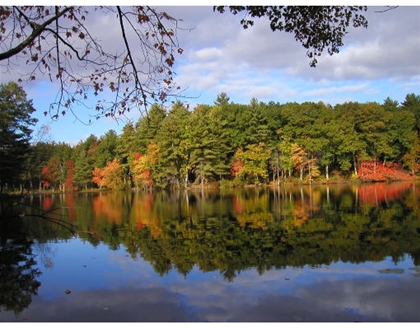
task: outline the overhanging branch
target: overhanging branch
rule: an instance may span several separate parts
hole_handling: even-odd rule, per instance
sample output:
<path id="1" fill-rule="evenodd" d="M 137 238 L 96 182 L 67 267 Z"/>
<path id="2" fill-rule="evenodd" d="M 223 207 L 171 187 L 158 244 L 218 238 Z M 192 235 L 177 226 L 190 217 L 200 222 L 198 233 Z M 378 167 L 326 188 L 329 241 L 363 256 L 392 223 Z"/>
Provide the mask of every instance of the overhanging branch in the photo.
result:
<path id="1" fill-rule="evenodd" d="M 0 61 L 10 58 L 19 53 L 28 46 L 45 30 L 47 26 L 56 21 L 62 16 L 66 13 L 75 7 L 65 7 L 61 12 L 57 12 L 57 14 L 44 22 L 44 23 L 40 25 L 33 23 L 31 25 L 33 29 L 32 33 L 23 41 L 15 47 L 10 49 L 6 52 L 0 53 Z M 21 11 L 18 12 L 26 18 Z"/>

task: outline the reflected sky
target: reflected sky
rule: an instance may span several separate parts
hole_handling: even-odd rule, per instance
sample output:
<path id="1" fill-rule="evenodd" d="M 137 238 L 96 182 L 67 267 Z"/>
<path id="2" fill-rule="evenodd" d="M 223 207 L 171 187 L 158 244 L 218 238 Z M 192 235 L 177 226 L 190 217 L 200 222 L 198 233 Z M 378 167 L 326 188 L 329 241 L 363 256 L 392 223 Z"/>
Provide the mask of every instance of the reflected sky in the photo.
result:
<path id="1" fill-rule="evenodd" d="M 73 239 L 66 242 L 48 243 L 49 266 L 45 265 L 45 258 L 37 257 L 38 266 L 42 273 L 39 280 L 41 285 L 30 306 L 17 316 L 9 312 L 0 312 L 0 321 L 37 321 L 124 322 L 146 321 L 151 322 L 185 322 L 189 321 L 234 322 L 252 321 L 269 322 L 305 322 L 334 321 L 343 322 L 392 321 L 405 322 L 420 321 L 420 313 L 418 309 L 420 290 L 420 279 L 411 258 L 406 256 L 395 264 L 389 257 L 379 262 L 367 262 L 360 264 L 337 262 L 316 267 L 306 266 L 298 268 L 289 267 L 279 270 L 271 269 L 260 275 L 254 268 L 239 272 L 232 282 L 226 281 L 219 271 L 205 272 L 196 267 L 185 276 L 178 273 L 175 268 L 163 277 L 156 273 L 151 265 L 141 259 L 132 259 L 124 249 L 110 250 L 108 246 L 101 244 L 95 247 L 78 239 Z M 403 273 L 392 273 L 395 268 L 402 269 Z"/>

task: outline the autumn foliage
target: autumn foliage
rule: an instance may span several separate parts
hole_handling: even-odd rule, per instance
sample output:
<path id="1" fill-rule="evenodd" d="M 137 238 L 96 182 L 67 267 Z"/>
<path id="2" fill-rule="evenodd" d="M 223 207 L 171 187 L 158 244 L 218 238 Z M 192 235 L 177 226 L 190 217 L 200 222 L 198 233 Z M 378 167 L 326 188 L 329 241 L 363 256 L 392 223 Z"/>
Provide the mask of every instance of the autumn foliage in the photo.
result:
<path id="1" fill-rule="evenodd" d="M 64 188 L 67 190 L 73 190 L 74 188 L 73 182 L 74 182 L 75 169 L 75 165 L 73 161 L 71 160 L 67 160 L 66 163 L 66 167 L 67 171 L 65 185 L 64 183 Z"/>
<path id="2" fill-rule="evenodd" d="M 393 201 L 401 197 L 407 190 L 413 186 L 412 182 L 405 181 L 401 182 L 389 184 L 385 183 L 364 184 L 358 187 L 358 195 L 360 203 L 365 204 L 377 205 L 385 201 Z"/>
<path id="3" fill-rule="evenodd" d="M 49 188 L 51 185 L 50 180 L 51 182 L 51 175 L 50 170 L 48 166 L 44 166 L 43 165 L 41 174 L 42 178 L 41 182 L 45 188 Z"/>
<path id="4" fill-rule="evenodd" d="M 100 187 L 104 187 L 112 189 L 119 189 L 123 188 L 124 184 L 123 179 L 123 170 L 119 160 L 115 159 L 107 163 L 106 167 L 102 169 L 95 167 L 95 168 L 92 174 L 92 181 Z"/>
<path id="5" fill-rule="evenodd" d="M 243 167 L 244 165 L 245 164 L 241 161 L 240 161 L 237 160 L 232 163 L 231 171 L 231 175 L 235 177 L 237 176 Z"/>
<path id="6" fill-rule="evenodd" d="M 152 141 L 147 148 L 146 154 L 143 155 L 138 152 L 134 153 L 134 159 L 132 169 L 132 177 L 133 181 L 137 186 L 150 187 L 154 185 L 154 181 L 152 175 L 152 171 L 158 162 L 159 158 L 159 147 Z"/>
<path id="7" fill-rule="evenodd" d="M 368 181 L 384 181 L 407 180 L 411 180 L 413 177 L 409 174 L 402 170 L 401 166 L 395 163 L 385 164 L 372 160 L 370 161 L 365 161 L 360 164 L 358 171 L 358 175 L 361 180 Z"/>

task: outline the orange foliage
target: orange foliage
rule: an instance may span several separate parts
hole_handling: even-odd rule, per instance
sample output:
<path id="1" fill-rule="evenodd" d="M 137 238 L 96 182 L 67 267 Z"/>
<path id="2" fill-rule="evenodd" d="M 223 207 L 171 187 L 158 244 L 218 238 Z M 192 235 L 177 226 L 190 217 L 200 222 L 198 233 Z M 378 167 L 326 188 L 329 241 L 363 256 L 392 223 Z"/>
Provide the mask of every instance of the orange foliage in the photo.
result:
<path id="1" fill-rule="evenodd" d="M 123 217 L 121 207 L 118 203 L 117 199 L 115 199 L 115 195 L 111 194 L 107 194 L 103 195 L 96 196 L 93 200 L 93 208 L 95 215 L 95 219 L 104 219 L 108 222 L 111 222 L 117 224 L 121 224 Z"/>
<path id="2" fill-rule="evenodd" d="M 113 189 L 118 189 L 123 187 L 123 170 L 121 165 L 118 159 L 114 159 L 114 160 L 107 163 L 106 167 L 102 169 L 95 167 L 92 173 L 92 181 L 100 187 L 107 187 Z"/>
<path id="3" fill-rule="evenodd" d="M 123 185 L 123 178 L 122 180 L 123 170 L 119 160 L 118 159 L 114 159 L 113 161 L 108 162 L 106 166 L 102 171 L 103 176 L 101 181 L 103 186 L 113 189 L 118 189 L 122 187 Z"/>
<path id="4" fill-rule="evenodd" d="M 136 224 L 137 229 L 141 229 L 145 227 L 148 227 L 152 236 L 156 238 L 162 233 L 161 222 L 160 218 L 157 215 L 153 208 L 154 198 L 154 194 L 140 194 L 136 196 L 136 197 L 132 211 Z"/>
<path id="5" fill-rule="evenodd" d="M 295 203 L 295 207 L 294 207 L 292 212 L 294 216 L 294 218 L 293 223 L 298 227 L 304 224 L 309 218 L 311 216 L 309 204 L 305 204 L 305 202 L 301 199 L 297 199 Z"/>
<path id="6" fill-rule="evenodd" d="M 297 144 L 295 144 L 295 143 L 291 145 L 291 153 L 292 151 L 291 160 L 295 168 L 298 169 L 305 165 L 307 158 L 307 152 L 301 147 Z"/>
<path id="7" fill-rule="evenodd" d="M 241 161 L 235 161 L 232 163 L 231 174 L 233 176 L 237 176 L 238 174 L 244 166 L 244 163 Z"/>
<path id="8" fill-rule="evenodd" d="M 143 155 L 137 152 L 134 153 L 134 158 L 132 170 L 133 175 L 132 179 L 137 185 L 141 185 L 145 187 L 151 187 L 154 183 L 152 175 L 152 170 L 154 165 L 158 162 L 159 156 L 159 148 L 153 141 L 147 146 L 147 151 L 145 155 Z"/>
<path id="9" fill-rule="evenodd" d="M 99 168 L 95 167 L 92 173 L 92 180 L 98 187 L 102 187 L 102 183 L 103 175 L 102 170 Z"/>

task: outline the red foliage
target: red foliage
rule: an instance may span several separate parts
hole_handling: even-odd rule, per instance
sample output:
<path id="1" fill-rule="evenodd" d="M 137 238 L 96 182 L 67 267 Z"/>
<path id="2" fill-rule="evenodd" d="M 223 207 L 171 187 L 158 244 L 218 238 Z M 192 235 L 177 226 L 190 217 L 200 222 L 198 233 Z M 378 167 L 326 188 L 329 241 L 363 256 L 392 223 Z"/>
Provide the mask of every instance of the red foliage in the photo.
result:
<path id="1" fill-rule="evenodd" d="M 52 197 L 46 196 L 43 200 L 42 205 L 42 209 L 45 211 L 47 211 L 51 209 L 52 207 L 53 202 Z"/>
<path id="2" fill-rule="evenodd" d="M 237 196 L 233 198 L 232 199 L 232 203 L 234 210 L 236 214 L 243 214 L 245 211 L 245 207 L 241 199 Z"/>
<path id="3" fill-rule="evenodd" d="M 136 153 L 135 151 L 134 156 L 135 161 L 138 161 L 142 156 L 143 155 L 137 152 Z"/>
<path id="4" fill-rule="evenodd" d="M 51 178 L 50 168 L 47 166 L 43 166 L 42 168 L 41 175 L 42 178 L 41 183 L 45 186 L 43 187 L 48 188 L 52 185 L 51 184 L 50 182 L 52 177 Z"/>
<path id="5" fill-rule="evenodd" d="M 393 184 L 382 183 L 378 183 L 362 185 L 358 187 L 358 195 L 359 199 L 362 204 L 374 204 L 376 205 L 381 203 L 384 201 L 389 201 L 399 199 L 408 189 L 413 187 L 413 182 L 404 181 L 406 182 L 392 183 Z"/>
<path id="6" fill-rule="evenodd" d="M 361 180 L 370 181 L 378 181 L 401 180 L 411 180 L 412 176 L 403 170 L 402 170 L 401 166 L 395 163 L 387 164 L 385 165 L 381 162 L 370 160 L 372 161 L 365 161 L 361 163 L 358 169 L 358 175 Z"/>
<path id="7" fill-rule="evenodd" d="M 233 176 L 237 176 L 240 171 L 244 166 L 244 163 L 240 161 L 235 161 L 232 163 L 231 174 Z"/>
<path id="8" fill-rule="evenodd" d="M 73 161 L 71 160 L 67 160 L 66 162 L 67 172 L 66 181 L 64 185 L 65 189 L 72 190 L 74 189 L 73 183 L 75 172 L 75 165 Z"/>
<path id="9" fill-rule="evenodd" d="M 68 216 L 69 222 L 74 223 L 76 220 L 76 215 L 77 215 L 75 206 L 74 205 L 74 194 L 66 194 L 64 198 L 65 203 L 68 210 Z"/>

